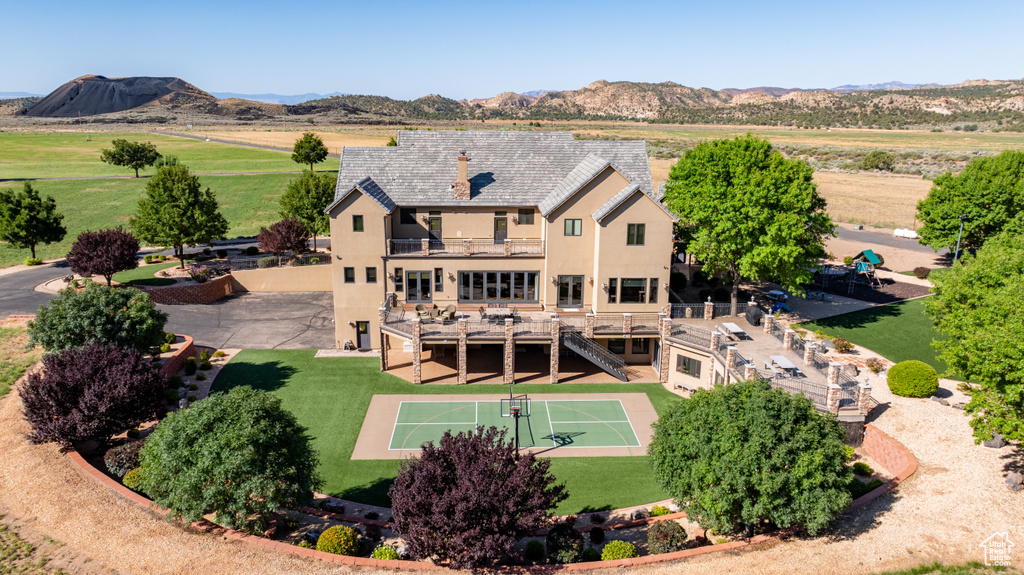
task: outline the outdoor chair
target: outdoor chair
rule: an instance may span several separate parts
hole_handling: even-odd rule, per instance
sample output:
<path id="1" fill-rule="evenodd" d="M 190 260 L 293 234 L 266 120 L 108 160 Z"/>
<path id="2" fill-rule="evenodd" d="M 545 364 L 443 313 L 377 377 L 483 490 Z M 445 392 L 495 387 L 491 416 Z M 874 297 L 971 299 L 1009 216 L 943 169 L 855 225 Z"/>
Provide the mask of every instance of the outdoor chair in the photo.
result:
<path id="1" fill-rule="evenodd" d="M 457 310 L 456 306 L 449 304 L 440 314 L 440 319 L 444 321 L 448 321 L 453 319 L 455 314 Z"/>
<path id="2" fill-rule="evenodd" d="M 429 311 L 426 305 L 421 303 L 422 304 L 416 304 L 415 310 L 418 315 L 420 319 L 429 319 Z"/>

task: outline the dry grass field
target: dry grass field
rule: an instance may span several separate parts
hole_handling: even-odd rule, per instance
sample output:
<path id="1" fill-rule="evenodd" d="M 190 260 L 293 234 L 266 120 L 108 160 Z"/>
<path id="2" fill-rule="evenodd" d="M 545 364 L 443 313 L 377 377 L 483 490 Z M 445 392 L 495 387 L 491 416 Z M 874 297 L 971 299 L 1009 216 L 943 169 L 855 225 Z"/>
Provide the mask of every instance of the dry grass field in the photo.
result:
<path id="1" fill-rule="evenodd" d="M 213 139 L 283 148 L 292 148 L 296 140 L 302 137 L 303 132 L 299 131 L 215 131 L 217 132 L 202 132 Z M 360 133 L 311 130 L 321 137 L 331 153 L 338 153 L 341 147 L 348 146 L 385 146 L 391 136 L 374 133 Z"/>

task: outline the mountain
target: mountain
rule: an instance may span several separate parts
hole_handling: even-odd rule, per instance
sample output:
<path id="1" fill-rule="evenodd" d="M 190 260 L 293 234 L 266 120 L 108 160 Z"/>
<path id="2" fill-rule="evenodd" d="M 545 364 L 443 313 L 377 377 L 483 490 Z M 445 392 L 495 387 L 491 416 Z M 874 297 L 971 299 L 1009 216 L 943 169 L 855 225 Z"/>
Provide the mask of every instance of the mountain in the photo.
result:
<path id="1" fill-rule="evenodd" d="M 213 96 L 178 78 L 168 77 L 148 77 L 110 78 L 96 75 L 86 75 L 64 84 L 29 108 L 24 114 L 35 117 L 74 117 L 119 112 L 145 106 L 176 103 L 183 101 L 216 100 Z"/>
<path id="2" fill-rule="evenodd" d="M 796 92 L 806 91 L 805 89 L 797 88 L 791 88 L 789 89 L 777 87 L 757 87 L 744 89 L 726 88 L 721 90 L 734 96 L 741 94 L 756 93 L 766 94 L 772 96 L 781 96 L 789 93 Z"/>
<path id="3" fill-rule="evenodd" d="M 923 86 L 938 86 L 938 84 L 907 84 L 897 81 L 888 82 L 879 84 L 853 85 L 844 85 L 833 88 L 829 90 L 840 92 L 865 91 L 886 90 L 907 90 Z"/>
<path id="4" fill-rule="evenodd" d="M 536 99 L 546 94 L 556 90 L 536 90 L 520 93 L 520 95 L 530 98 Z"/>
<path id="5" fill-rule="evenodd" d="M 43 95 L 24 92 L 0 92 L 0 100 L 12 99 L 29 98 L 36 97 L 40 97 Z"/>
<path id="6" fill-rule="evenodd" d="M 282 95 L 270 93 L 258 94 L 245 94 L 226 92 L 210 92 L 210 94 L 220 99 L 240 99 L 271 104 L 292 105 L 301 104 L 309 101 L 322 99 L 334 96 L 341 96 L 346 94 L 338 92 L 327 94 L 310 93 L 298 95 Z"/>

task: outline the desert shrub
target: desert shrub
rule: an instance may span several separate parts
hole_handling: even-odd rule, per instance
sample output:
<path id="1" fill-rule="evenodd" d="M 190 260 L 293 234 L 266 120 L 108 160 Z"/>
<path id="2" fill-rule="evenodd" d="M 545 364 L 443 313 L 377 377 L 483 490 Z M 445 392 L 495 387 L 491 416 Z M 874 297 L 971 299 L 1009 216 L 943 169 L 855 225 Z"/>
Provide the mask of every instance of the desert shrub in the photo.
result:
<path id="1" fill-rule="evenodd" d="M 202 253 L 207 256 L 209 256 L 211 253 L 211 249 L 208 247 L 206 247 L 202 249 Z"/>
<path id="2" fill-rule="evenodd" d="M 593 513 L 589 516 L 589 520 L 591 524 L 600 524 L 604 522 L 604 519 L 601 514 L 597 513 Z"/>
<path id="3" fill-rule="evenodd" d="M 847 445 L 848 446 L 844 446 L 844 455 L 846 461 L 851 461 L 855 454 L 855 448 Z"/>
<path id="4" fill-rule="evenodd" d="M 159 344 L 167 314 L 156 309 L 146 293 L 134 288 L 112 288 L 91 282 L 80 292 L 70 289 L 63 289 L 47 306 L 39 308 L 35 319 L 27 324 L 31 343 L 40 345 L 46 351 L 52 353 L 72 347 L 79 347 L 89 343 L 115 343 L 122 347 L 129 347 L 144 351 Z"/>
<path id="5" fill-rule="evenodd" d="M 659 505 L 653 505 L 650 510 L 650 514 L 652 517 L 656 517 L 671 514 L 672 512 L 668 507 Z"/>
<path id="6" fill-rule="evenodd" d="M 183 380 L 180 375 L 173 375 L 168 378 L 168 386 L 172 388 L 182 387 Z"/>
<path id="7" fill-rule="evenodd" d="M 580 555 L 580 562 L 595 562 L 601 560 L 601 552 L 595 548 L 591 547 L 586 547 Z"/>
<path id="8" fill-rule="evenodd" d="M 191 391 L 197 391 L 198 389 L 198 385 L 193 383 L 188 386 L 188 389 Z"/>
<path id="9" fill-rule="evenodd" d="M 379 541 L 382 537 L 382 530 L 380 526 L 375 524 L 365 525 L 364 532 L 365 537 L 373 541 Z"/>
<path id="10" fill-rule="evenodd" d="M 209 360 L 205 360 L 199 363 L 198 369 L 204 371 L 212 369 L 212 365 L 210 361 Z"/>
<path id="11" fill-rule="evenodd" d="M 184 366 L 184 374 L 190 376 L 196 373 L 197 368 L 196 359 L 194 356 L 190 356 L 185 359 Z"/>
<path id="12" fill-rule="evenodd" d="M 881 150 L 873 150 L 864 157 L 861 163 L 862 169 L 869 170 L 892 171 L 895 166 L 895 157 L 892 153 Z"/>
<path id="13" fill-rule="evenodd" d="M 109 287 L 113 275 L 118 272 L 133 269 L 139 265 L 136 256 L 139 246 L 138 240 L 128 231 L 120 227 L 95 232 L 85 231 L 78 236 L 66 258 L 70 268 L 73 272 L 86 277 L 96 275 L 104 276 Z"/>
<path id="14" fill-rule="evenodd" d="M 249 246 L 243 250 L 243 253 L 248 256 L 254 256 L 259 254 L 259 248 L 255 246 Z"/>
<path id="15" fill-rule="evenodd" d="M 843 338 L 838 337 L 834 337 L 832 341 L 835 351 L 842 354 L 848 353 L 852 351 L 854 347 L 851 342 Z"/>
<path id="16" fill-rule="evenodd" d="M 190 278 L 197 283 L 206 283 L 213 275 L 213 270 L 205 266 L 192 265 L 188 267 L 188 273 Z"/>
<path id="17" fill-rule="evenodd" d="M 167 353 L 171 351 L 171 347 L 170 344 L 164 343 L 162 344 L 161 344 L 159 349 L 161 353 Z"/>
<path id="18" fill-rule="evenodd" d="M 371 558 L 381 560 L 398 560 L 400 557 L 396 549 L 392 546 L 387 544 L 381 543 L 375 547 L 371 554 Z"/>
<path id="19" fill-rule="evenodd" d="M 713 295 L 713 299 L 718 302 L 729 302 L 731 297 L 730 292 L 728 289 L 721 287 L 714 289 Z"/>
<path id="20" fill-rule="evenodd" d="M 193 394 L 191 394 L 187 396 L 187 398 L 190 404 L 195 402 L 196 400 L 197 402 L 197 396 Z"/>
<path id="21" fill-rule="evenodd" d="M 122 484 L 132 490 L 141 492 L 143 485 L 143 479 L 142 470 L 139 468 L 134 468 L 125 474 L 122 478 Z"/>
<path id="22" fill-rule="evenodd" d="M 654 523 L 649 526 L 647 534 L 648 547 L 650 554 L 657 554 L 673 552 L 681 550 L 685 548 L 687 539 L 687 534 L 683 527 L 675 521 L 666 520 Z"/>
<path id="23" fill-rule="evenodd" d="M 930 275 L 931 269 L 923 266 L 919 266 L 914 268 L 913 272 L 914 276 L 920 279 L 926 279 Z"/>
<path id="24" fill-rule="evenodd" d="M 530 540 L 525 547 L 524 556 L 528 561 L 539 561 L 543 559 L 545 555 L 545 551 L 544 544 L 538 540 Z"/>
<path id="25" fill-rule="evenodd" d="M 580 560 L 580 556 L 585 546 L 583 535 L 576 531 L 572 522 L 561 522 L 550 529 L 545 539 L 547 554 L 550 562 L 563 564 L 574 563 Z"/>
<path id="26" fill-rule="evenodd" d="M 198 381 L 205 381 L 207 378 L 206 374 L 202 372 L 198 372 L 200 373 L 195 374 L 195 379 Z"/>
<path id="27" fill-rule="evenodd" d="M 854 474 L 863 477 L 869 477 L 872 475 L 873 471 L 868 464 L 861 461 L 859 461 L 853 464 L 853 470 Z"/>
<path id="28" fill-rule="evenodd" d="M 605 545 L 600 556 L 602 561 L 608 561 L 638 557 L 639 555 L 634 545 L 628 542 L 619 540 L 614 540 Z"/>
<path id="29" fill-rule="evenodd" d="M 853 257 L 851 256 L 847 256 L 843 258 L 843 263 L 848 266 L 853 265 Z"/>
<path id="30" fill-rule="evenodd" d="M 179 397 L 178 393 L 176 389 L 169 388 L 164 390 L 163 395 L 164 393 L 164 398 L 167 403 L 175 403 L 178 401 Z"/>
<path id="31" fill-rule="evenodd" d="M 872 373 L 877 374 L 882 370 L 884 366 L 884 362 L 879 358 L 875 357 L 870 357 L 866 362 L 866 366 Z"/>
<path id="32" fill-rule="evenodd" d="M 217 350 L 211 355 L 216 358 L 221 358 L 226 356 L 225 352 L 221 350 Z"/>
<path id="33" fill-rule="evenodd" d="M 29 257 L 24 260 L 24 265 L 29 266 L 37 266 L 42 264 L 44 262 L 39 258 Z"/>
<path id="34" fill-rule="evenodd" d="M 154 258 L 153 254 L 146 254 L 143 259 L 146 264 L 150 264 L 154 262 Z"/>
<path id="35" fill-rule="evenodd" d="M 920 360 L 909 360 L 898 363 L 888 370 L 888 385 L 891 392 L 897 395 L 905 397 L 930 397 L 938 390 L 938 375 L 935 369 Z"/>
<path id="36" fill-rule="evenodd" d="M 874 479 L 866 483 L 854 477 L 848 483 L 847 488 L 852 498 L 856 499 L 870 492 L 884 484 L 882 480 L 878 479 Z"/>
<path id="37" fill-rule="evenodd" d="M 43 356 L 43 369 L 31 374 L 21 390 L 25 417 L 33 428 L 28 438 L 34 443 L 56 442 L 67 446 L 77 441 L 92 440 L 102 441 L 133 428 L 153 417 L 162 405 L 161 396 L 167 382 L 152 366 L 152 362 L 138 350 L 118 347 L 114 344 L 90 344 Z"/>
<path id="38" fill-rule="evenodd" d="M 265 269 L 275 267 L 277 267 L 279 259 L 275 256 L 268 256 L 257 259 L 257 267 L 260 269 Z"/>
<path id="39" fill-rule="evenodd" d="M 139 453 L 144 444 L 142 441 L 131 441 L 107 450 L 103 459 L 108 470 L 117 477 L 123 477 L 129 472 L 139 466 Z"/>
<path id="40" fill-rule="evenodd" d="M 605 538 L 605 531 L 600 527 L 596 526 L 591 528 L 589 532 L 589 539 L 592 545 L 597 545 L 603 542 Z"/>
<path id="41" fill-rule="evenodd" d="M 355 530 L 349 527 L 341 525 L 337 525 L 324 531 L 317 540 L 316 550 L 329 553 L 349 556 L 353 556 L 357 555 L 358 549 L 358 539 Z"/>
<path id="42" fill-rule="evenodd" d="M 227 250 L 225 250 L 221 249 L 216 251 L 216 255 L 217 259 L 226 259 L 228 254 Z"/>

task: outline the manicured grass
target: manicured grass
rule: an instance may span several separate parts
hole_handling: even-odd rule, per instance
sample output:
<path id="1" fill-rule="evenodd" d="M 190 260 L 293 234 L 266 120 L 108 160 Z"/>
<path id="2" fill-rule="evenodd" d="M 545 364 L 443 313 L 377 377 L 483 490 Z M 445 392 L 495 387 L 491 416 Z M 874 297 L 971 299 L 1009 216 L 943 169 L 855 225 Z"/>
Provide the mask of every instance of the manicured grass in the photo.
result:
<path id="1" fill-rule="evenodd" d="M 945 364 L 936 358 L 937 352 L 931 346 L 931 341 L 944 337 L 934 330 L 932 320 L 924 314 L 924 298 L 921 298 L 831 317 L 798 325 L 811 331 L 820 330 L 831 336 L 840 337 L 872 350 L 895 362 L 915 359 L 930 364 L 941 374 L 946 370 Z"/>
<path id="2" fill-rule="evenodd" d="M 12 384 L 32 365 L 41 357 L 41 350 L 37 347 L 31 350 L 24 349 L 28 341 L 27 331 L 23 326 L 19 325 L 10 326 L 8 322 L 8 327 L 0 327 L 0 397 L 7 394 Z"/>
<path id="3" fill-rule="evenodd" d="M 324 492 L 369 504 L 390 505 L 387 491 L 398 470 L 399 460 L 350 460 L 371 397 L 378 394 L 462 394 L 503 393 L 504 386 L 476 385 L 414 385 L 388 374 L 380 373 L 378 360 L 359 358 L 314 358 L 313 350 L 245 350 L 235 356 L 216 378 L 213 391 L 225 391 L 235 386 L 246 385 L 274 393 L 309 431 L 320 457 L 320 471 L 325 481 Z M 602 458 L 552 458 L 551 470 L 567 487 L 571 497 L 558 508 L 561 513 L 625 507 L 664 499 L 668 496 L 653 479 L 648 457 L 606 457 Z M 678 398 L 657 384 L 567 384 L 555 385 L 521 384 L 516 386 L 517 393 L 609 393 L 642 392 L 647 394 L 656 410 L 661 413 Z"/>
<path id="4" fill-rule="evenodd" d="M 155 277 L 159 271 L 181 265 L 179 261 L 175 260 L 157 264 L 141 265 L 134 269 L 117 273 L 113 276 L 113 280 L 123 284 L 134 285 L 159 286 L 172 284 L 176 281 L 171 278 Z M 191 260 L 186 260 L 186 263 L 195 263 Z"/>

